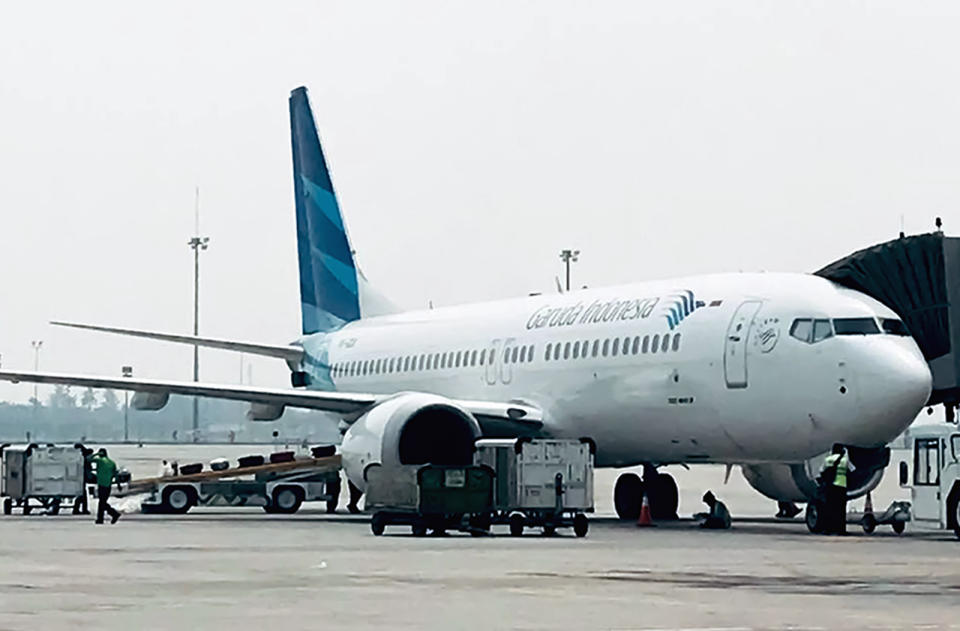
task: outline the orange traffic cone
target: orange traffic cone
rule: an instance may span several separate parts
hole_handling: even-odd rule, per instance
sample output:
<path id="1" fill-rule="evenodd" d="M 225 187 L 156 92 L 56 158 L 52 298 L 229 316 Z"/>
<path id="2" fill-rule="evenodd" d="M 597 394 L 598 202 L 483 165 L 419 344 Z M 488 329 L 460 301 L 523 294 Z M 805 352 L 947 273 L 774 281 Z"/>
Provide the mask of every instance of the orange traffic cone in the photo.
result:
<path id="1" fill-rule="evenodd" d="M 872 503 L 872 497 L 869 491 L 866 496 L 864 508 L 864 513 L 865 515 L 869 514 L 872 515 L 874 511 Z"/>
<path id="2" fill-rule="evenodd" d="M 639 527 L 651 527 L 655 525 L 652 520 L 650 507 L 648 498 L 646 492 L 643 495 L 641 509 L 636 526 Z"/>

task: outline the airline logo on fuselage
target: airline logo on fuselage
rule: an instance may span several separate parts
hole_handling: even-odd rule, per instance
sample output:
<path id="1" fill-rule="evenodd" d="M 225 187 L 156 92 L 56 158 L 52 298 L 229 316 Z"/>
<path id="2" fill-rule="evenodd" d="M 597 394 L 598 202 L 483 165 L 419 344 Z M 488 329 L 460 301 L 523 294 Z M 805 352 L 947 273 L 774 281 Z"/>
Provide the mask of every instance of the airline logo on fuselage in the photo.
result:
<path id="1" fill-rule="evenodd" d="M 648 298 L 621 299 L 615 298 L 605 302 L 596 300 L 586 306 L 582 301 L 570 306 L 553 307 L 548 305 L 539 308 L 529 318 L 526 326 L 528 330 L 547 328 L 594 324 L 616 321 L 628 321 L 650 317 L 661 298 L 658 297 Z"/>

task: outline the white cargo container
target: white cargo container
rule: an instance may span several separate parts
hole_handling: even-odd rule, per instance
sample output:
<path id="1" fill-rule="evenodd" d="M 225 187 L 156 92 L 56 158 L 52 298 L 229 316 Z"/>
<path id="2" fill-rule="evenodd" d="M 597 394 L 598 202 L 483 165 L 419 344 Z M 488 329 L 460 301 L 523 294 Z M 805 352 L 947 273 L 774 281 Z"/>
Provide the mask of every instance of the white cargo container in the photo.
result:
<path id="1" fill-rule="evenodd" d="M 588 525 L 584 512 L 593 512 L 593 442 L 587 439 L 577 440 L 519 438 L 515 439 L 484 439 L 476 441 L 474 463 L 491 467 L 496 473 L 493 502 L 494 514 L 493 523 L 509 523 L 511 534 L 520 535 L 526 526 L 541 526 L 546 534 L 552 534 L 558 526 L 572 526 L 579 537 L 586 533 Z"/>
<path id="2" fill-rule="evenodd" d="M 85 492 L 84 475 L 84 458 L 82 452 L 74 447 L 32 444 L 25 446 L 3 446 L 2 451 L 3 512 L 9 515 L 14 507 L 22 508 L 25 515 L 35 508 L 45 508 L 56 515 L 64 501 L 76 502 Z"/>

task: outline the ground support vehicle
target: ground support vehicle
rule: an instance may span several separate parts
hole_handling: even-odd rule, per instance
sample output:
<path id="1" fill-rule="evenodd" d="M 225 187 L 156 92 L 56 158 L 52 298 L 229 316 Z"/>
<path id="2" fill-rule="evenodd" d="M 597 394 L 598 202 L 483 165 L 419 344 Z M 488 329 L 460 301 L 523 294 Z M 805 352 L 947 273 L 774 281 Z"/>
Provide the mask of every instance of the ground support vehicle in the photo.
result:
<path id="1" fill-rule="evenodd" d="M 407 525 L 414 536 L 425 536 L 428 530 L 440 536 L 450 529 L 468 532 L 474 535 L 488 534 L 494 473 L 489 467 L 472 465 L 408 465 L 390 466 L 374 465 L 367 469 L 367 486 L 366 507 L 374 512 L 371 518 L 371 531 L 377 536 L 382 535 L 387 525 Z"/>
<path id="2" fill-rule="evenodd" d="M 36 509 L 45 510 L 50 514 L 57 515 L 64 504 L 70 504 L 74 513 L 79 512 L 81 498 L 85 492 L 84 471 L 84 456 L 78 447 L 30 444 L 25 446 L 15 446 L 3 445 L 0 449 L 0 460 L 3 466 L 0 475 L 3 514 L 10 515 L 16 507 L 26 515 Z"/>
<path id="3" fill-rule="evenodd" d="M 874 532 L 879 525 L 889 525 L 896 534 L 902 534 L 905 529 L 907 522 L 911 521 L 911 503 L 903 501 L 894 501 L 883 513 L 872 512 L 849 512 L 847 517 L 848 523 L 859 523 L 865 533 L 870 534 Z"/>
<path id="4" fill-rule="evenodd" d="M 489 466 L 496 472 L 491 523 L 509 525 L 511 535 L 520 536 L 527 527 L 540 527 L 545 535 L 553 535 L 559 527 L 572 527 L 578 538 L 587 534 L 589 523 L 585 513 L 593 511 L 593 459 L 595 448 L 589 439 L 571 440 L 518 438 L 520 439 L 482 439 L 475 443 L 475 463 Z"/>
<path id="5" fill-rule="evenodd" d="M 912 444 L 913 475 L 911 484 L 910 467 L 905 461 L 900 463 L 899 480 L 901 487 L 909 488 L 911 493 L 911 514 L 913 523 L 922 528 L 951 529 L 960 539 L 960 433 L 955 425 L 920 425 L 911 427 L 908 433 L 908 445 Z"/>
<path id="6" fill-rule="evenodd" d="M 149 494 L 142 504 L 143 513 L 184 514 L 196 505 L 229 506 L 261 506 L 267 513 L 296 513 L 305 501 L 325 501 L 335 509 L 340 487 L 340 455 L 320 458 L 303 458 L 288 462 L 266 464 L 248 467 L 236 467 L 190 474 L 133 480 L 116 495 L 122 496 Z"/>

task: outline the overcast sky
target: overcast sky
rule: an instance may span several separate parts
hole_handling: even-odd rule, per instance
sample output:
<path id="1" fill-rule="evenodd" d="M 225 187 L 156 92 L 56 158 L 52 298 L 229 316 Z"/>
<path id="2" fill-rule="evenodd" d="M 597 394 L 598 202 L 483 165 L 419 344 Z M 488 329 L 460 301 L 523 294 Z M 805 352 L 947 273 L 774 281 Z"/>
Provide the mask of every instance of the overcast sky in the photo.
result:
<path id="1" fill-rule="evenodd" d="M 564 246 L 582 250 L 573 282 L 595 286 L 716 271 L 812 271 L 859 248 L 897 236 L 902 216 L 907 232 L 928 231 L 940 214 L 948 231 L 960 227 L 960 80 L 960 4 L 912 2 L 710 2 L 451 2 L 161 3 L 151 12 L 138 3 L 4 3 L 0 12 L 0 349 L 4 368 L 32 368 L 31 340 L 42 339 L 41 369 L 114 375 L 131 363 L 140 377 L 190 378 L 191 349 L 48 327 L 47 320 L 57 318 L 187 333 L 191 327 L 194 186 L 201 186 L 201 230 L 212 242 L 202 261 L 201 333 L 284 344 L 300 333 L 287 96 L 295 86 L 308 86 L 334 182 L 361 264 L 371 281 L 402 306 L 447 305 L 551 290 Z M 240 358 L 226 352 L 202 351 L 203 379 L 235 383 L 241 379 Z M 256 359 L 252 377 L 258 385 L 286 385 L 289 373 L 281 362 Z M 2 386 L 0 397 L 26 400 L 32 386 Z"/>

